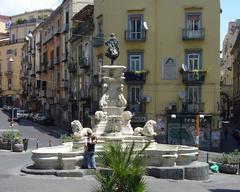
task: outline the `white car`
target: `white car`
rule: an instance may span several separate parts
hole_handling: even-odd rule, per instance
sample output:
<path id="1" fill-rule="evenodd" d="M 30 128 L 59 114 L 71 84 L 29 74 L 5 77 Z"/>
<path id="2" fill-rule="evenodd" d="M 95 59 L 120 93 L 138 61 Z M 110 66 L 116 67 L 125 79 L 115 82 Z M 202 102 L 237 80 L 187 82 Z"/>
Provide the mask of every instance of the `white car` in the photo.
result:
<path id="1" fill-rule="evenodd" d="M 25 112 L 27 111 L 22 110 L 18 110 L 17 115 L 18 118 L 29 118 L 29 113 Z"/>

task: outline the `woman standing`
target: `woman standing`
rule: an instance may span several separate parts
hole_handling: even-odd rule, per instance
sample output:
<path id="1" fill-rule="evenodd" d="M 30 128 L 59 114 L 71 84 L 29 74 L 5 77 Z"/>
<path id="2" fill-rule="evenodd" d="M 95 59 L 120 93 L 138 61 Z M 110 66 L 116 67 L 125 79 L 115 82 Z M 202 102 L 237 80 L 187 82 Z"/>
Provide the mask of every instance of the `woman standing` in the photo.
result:
<path id="1" fill-rule="evenodd" d="M 96 135 L 95 137 L 90 129 L 87 133 L 87 139 L 85 141 L 86 158 L 86 162 L 88 170 L 89 169 L 96 169 L 95 152 L 95 145 L 97 142 L 97 140 Z"/>

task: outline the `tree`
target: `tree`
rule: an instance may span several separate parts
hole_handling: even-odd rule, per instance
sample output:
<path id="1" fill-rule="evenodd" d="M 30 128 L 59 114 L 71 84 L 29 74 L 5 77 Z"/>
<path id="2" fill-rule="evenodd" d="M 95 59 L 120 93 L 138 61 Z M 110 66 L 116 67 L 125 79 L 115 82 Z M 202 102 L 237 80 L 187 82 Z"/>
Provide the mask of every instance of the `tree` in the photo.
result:
<path id="1" fill-rule="evenodd" d="M 143 153 L 145 149 L 149 146 L 149 143 L 145 144 L 145 145 L 141 150 L 137 150 L 134 142 L 129 145 L 124 146 L 120 143 L 110 143 L 105 145 L 103 152 L 99 155 L 102 166 L 109 169 L 109 171 L 100 171 L 96 176 L 97 181 L 101 184 L 101 190 L 98 192 L 144 192 L 146 188 L 146 184 L 145 180 L 143 176 L 145 175 L 146 171 L 146 162 Z"/>

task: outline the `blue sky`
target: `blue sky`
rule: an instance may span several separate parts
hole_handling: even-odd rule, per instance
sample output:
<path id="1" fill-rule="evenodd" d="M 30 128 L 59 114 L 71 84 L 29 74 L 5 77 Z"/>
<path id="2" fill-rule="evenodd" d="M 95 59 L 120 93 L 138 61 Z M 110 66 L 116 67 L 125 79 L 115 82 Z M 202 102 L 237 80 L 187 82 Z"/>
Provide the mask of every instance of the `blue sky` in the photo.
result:
<path id="1" fill-rule="evenodd" d="M 221 15 L 221 28 L 220 26 L 221 32 L 221 40 L 220 42 L 222 47 L 222 42 L 227 32 L 228 25 L 229 21 L 234 21 L 239 18 L 240 20 L 240 0 L 221 0 L 221 7 L 223 11 Z"/>
<path id="2" fill-rule="evenodd" d="M 23 13 L 23 12 L 28 11 L 45 8 L 50 8 L 54 9 L 63 1 L 61 0 L 0 0 L 1 4 L 0 9 L 0 14 L 7 15 L 11 15 Z M 227 31 L 228 23 L 230 21 L 234 21 L 238 18 L 240 18 L 240 0 L 221 0 L 221 7 L 223 11 L 221 15 L 221 44 Z"/>

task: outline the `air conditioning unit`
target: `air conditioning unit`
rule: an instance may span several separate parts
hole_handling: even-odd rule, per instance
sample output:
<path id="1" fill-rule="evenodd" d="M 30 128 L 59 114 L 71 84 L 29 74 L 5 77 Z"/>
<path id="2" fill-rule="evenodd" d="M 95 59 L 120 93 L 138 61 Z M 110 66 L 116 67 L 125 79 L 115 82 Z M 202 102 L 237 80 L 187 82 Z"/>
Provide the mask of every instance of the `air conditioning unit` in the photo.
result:
<path id="1" fill-rule="evenodd" d="M 177 108 L 176 103 L 169 103 L 168 106 L 168 110 L 172 112 L 177 112 Z"/>
<path id="2" fill-rule="evenodd" d="M 149 96 L 143 96 L 142 98 L 142 102 L 150 103 L 149 102 L 151 101 L 151 97 Z"/>

